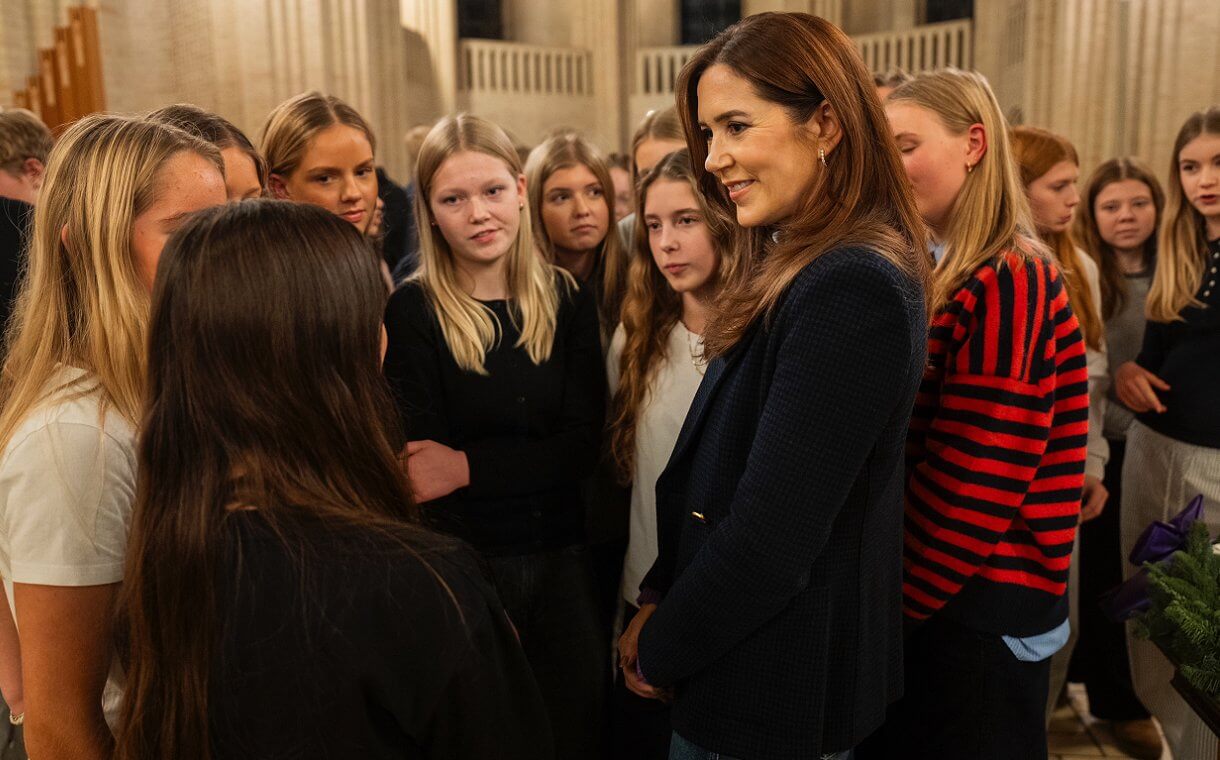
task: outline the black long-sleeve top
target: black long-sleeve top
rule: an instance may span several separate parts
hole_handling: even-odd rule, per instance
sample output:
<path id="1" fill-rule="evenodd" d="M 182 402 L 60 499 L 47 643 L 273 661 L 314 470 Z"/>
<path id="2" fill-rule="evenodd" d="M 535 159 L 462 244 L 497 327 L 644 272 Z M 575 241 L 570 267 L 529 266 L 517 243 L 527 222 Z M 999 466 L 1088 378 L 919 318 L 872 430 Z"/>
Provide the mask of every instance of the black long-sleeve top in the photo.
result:
<path id="1" fill-rule="evenodd" d="M 470 485 L 422 507 L 433 526 L 462 537 L 486 554 L 519 555 L 570 545 L 582 539 L 584 511 L 579 485 L 594 470 L 604 421 L 605 382 L 595 305 L 587 289 L 576 289 L 556 272 L 556 285 L 561 295 L 553 347 L 548 360 L 536 366 L 518 343 L 520 333 L 510 314 L 509 301 L 484 301 L 501 324 L 502 339 L 485 354 L 486 376 L 459 368 L 450 351 L 421 282 L 406 282 L 390 299 L 385 319 L 389 341 L 384 371 L 394 392 L 408 440 L 431 439 L 466 453 L 469 462 Z"/>
<path id="2" fill-rule="evenodd" d="M 368 530 L 327 526 L 315 520 L 279 520 L 275 529 L 258 510 L 231 512 L 225 521 L 226 549 L 217 577 L 218 630 L 209 686 L 209 724 L 213 755 L 218 760 L 322 760 L 330 757 L 375 760 L 477 760 L 488 758 L 523 760 L 554 757 L 549 721 L 534 678 L 508 619 L 470 551 L 459 545 L 431 545 L 438 537 L 408 546 L 397 539 Z"/>
<path id="3" fill-rule="evenodd" d="M 1203 280 L 1195 297 L 1205 305 L 1183 308 L 1180 321 L 1168 323 L 1149 321 L 1146 326 L 1143 346 L 1135 362 L 1163 379 L 1170 387 L 1170 391 L 1157 391 L 1166 409 L 1165 413 L 1147 412 L 1136 416 L 1139 421 L 1165 436 L 1193 445 L 1220 448 L 1220 238 L 1209 242 Z"/>

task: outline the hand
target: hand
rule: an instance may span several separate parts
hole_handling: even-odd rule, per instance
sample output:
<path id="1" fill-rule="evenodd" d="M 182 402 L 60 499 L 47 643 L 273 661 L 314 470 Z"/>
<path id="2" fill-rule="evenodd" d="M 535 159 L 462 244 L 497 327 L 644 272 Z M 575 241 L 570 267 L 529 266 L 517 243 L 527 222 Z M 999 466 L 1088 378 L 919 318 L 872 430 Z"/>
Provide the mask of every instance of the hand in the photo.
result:
<path id="1" fill-rule="evenodd" d="M 1096 518 L 1101 514 L 1108 498 L 1108 492 L 1101 480 L 1093 476 L 1086 475 L 1082 495 L 1082 506 L 1080 514 L 1080 522 L 1084 523 Z"/>
<path id="2" fill-rule="evenodd" d="M 440 498 L 468 485 L 470 481 L 469 466 L 466 454 L 432 440 L 409 441 L 406 448 L 408 477 L 416 502 L 423 503 Z"/>
<path id="3" fill-rule="evenodd" d="M 619 665 L 623 671 L 625 684 L 632 693 L 645 698 L 669 701 L 669 690 L 655 688 L 640 678 L 637 669 L 639 635 L 644 625 L 657 608 L 657 604 L 644 604 L 632 619 L 620 638 L 619 645 Z"/>
<path id="4" fill-rule="evenodd" d="M 378 197 L 375 206 L 374 212 L 371 216 L 368 226 L 366 228 L 366 235 L 373 237 L 379 236 L 383 229 L 385 204 L 383 199 Z"/>
<path id="5" fill-rule="evenodd" d="M 658 604 L 643 604 L 632 619 L 620 637 L 618 648 L 619 654 L 619 667 L 624 668 L 630 665 L 634 671 L 634 664 L 638 656 L 638 638 L 644 624 L 657 609 Z"/>
<path id="6" fill-rule="evenodd" d="M 1170 391 L 1170 386 L 1153 373 L 1145 369 L 1132 360 L 1121 365 L 1115 373 L 1115 385 L 1119 400 L 1131 410 L 1138 413 L 1154 410 L 1159 413 L 1164 413 L 1167 409 L 1161 402 L 1156 391 Z"/>

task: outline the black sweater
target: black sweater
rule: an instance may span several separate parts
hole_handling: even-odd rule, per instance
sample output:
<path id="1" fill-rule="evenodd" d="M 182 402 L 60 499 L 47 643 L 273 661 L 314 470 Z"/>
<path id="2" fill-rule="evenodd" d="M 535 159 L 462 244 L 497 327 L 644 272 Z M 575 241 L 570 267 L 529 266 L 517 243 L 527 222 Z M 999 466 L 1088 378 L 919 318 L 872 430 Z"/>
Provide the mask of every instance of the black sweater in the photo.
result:
<path id="1" fill-rule="evenodd" d="M 557 275 L 561 298 L 552 353 L 541 365 L 533 365 L 524 348 L 516 345 L 520 336 L 506 301 L 485 302 L 500 322 L 503 338 L 485 355 L 486 376 L 460 369 L 451 354 L 421 283 L 407 282 L 391 297 L 385 318 L 389 341 L 385 367 L 408 439 L 436 441 L 467 453 L 471 485 L 424 506 L 425 514 L 435 527 L 459 535 L 487 554 L 526 554 L 570 545 L 581 540 L 584 515 L 579 483 L 592 472 L 597 458 L 604 418 L 605 380 L 595 307 L 587 289 L 573 290 Z"/>
<path id="2" fill-rule="evenodd" d="M 1170 386 L 1170 391 L 1158 392 L 1166 409 L 1165 413 L 1149 412 L 1138 415 L 1137 419 L 1162 435 L 1190 444 L 1220 449 L 1220 238 L 1209 243 L 1203 280 L 1196 297 L 1205 307 L 1187 307 L 1181 313 L 1182 320 L 1169 323 L 1147 321 L 1142 350 L 1136 360 L 1139 365 L 1157 375 Z"/>
<path id="3" fill-rule="evenodd" d="M 526 760 L 553 757 L 549 721 L 528 664 L 507 618 L 468 550 L 455 544 L 414 553 L 396 540 L 367 531 L 329 528 L 319 523 L 280 524 L 288 544 L 281 540 L 258 511 L 230 513 L 225 528 L 228 543 L 217 582 L 218 619 L 222 622 L 209 687 L 209 721 L 215 759 L 306 760 L 329 758 L 473 760 L 493 757 Z"/>
<path id="4" fill-rule="evenodd" d="M 27 227 L 32 220 L 32 206 L 24 202 L 0 196 L 0 330 L 7 322 L 16 292 L 20 269 L 25 257 Z"/>

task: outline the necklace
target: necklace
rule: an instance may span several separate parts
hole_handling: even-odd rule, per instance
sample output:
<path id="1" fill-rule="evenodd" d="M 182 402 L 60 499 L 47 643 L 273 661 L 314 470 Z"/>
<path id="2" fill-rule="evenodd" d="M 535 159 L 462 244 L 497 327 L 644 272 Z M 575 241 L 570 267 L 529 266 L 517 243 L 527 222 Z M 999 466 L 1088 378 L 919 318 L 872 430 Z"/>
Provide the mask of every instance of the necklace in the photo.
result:
<path id="1" fill-rule="evenodd" d="M 692 365 L 702 377 L 705 373 L 707 365 L 702 336 L 697 336 L 687 328 L 686 333 L 689 354 Z"/>

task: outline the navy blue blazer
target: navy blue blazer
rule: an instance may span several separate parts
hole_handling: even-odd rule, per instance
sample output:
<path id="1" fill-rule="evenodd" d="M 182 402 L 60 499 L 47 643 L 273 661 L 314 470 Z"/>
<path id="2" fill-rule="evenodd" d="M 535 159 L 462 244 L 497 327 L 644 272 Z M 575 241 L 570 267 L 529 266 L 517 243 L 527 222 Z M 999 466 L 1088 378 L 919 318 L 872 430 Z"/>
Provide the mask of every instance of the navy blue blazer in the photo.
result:
<path id="1" fill-rule="evenodd" d="M 640 632 L 639 665 L 650 684 L 677 687 L 672 719 L 677 733 L 705 749 L 747 759 L 808 758 L 852 747 L 883 723 L 887 705 L 902 695 L 902 619 L 903 448 L 914 398 L 926 361 L 927 324 L 922 288 L 875 251 L 857 247 L 834 249 L 811 262 L 794 280 L 770 319 L 758 324 L 729 354 L 710 363 L 657 489 L 659 557 L 642 585 L 664 595 L 659 607 Z"/>

